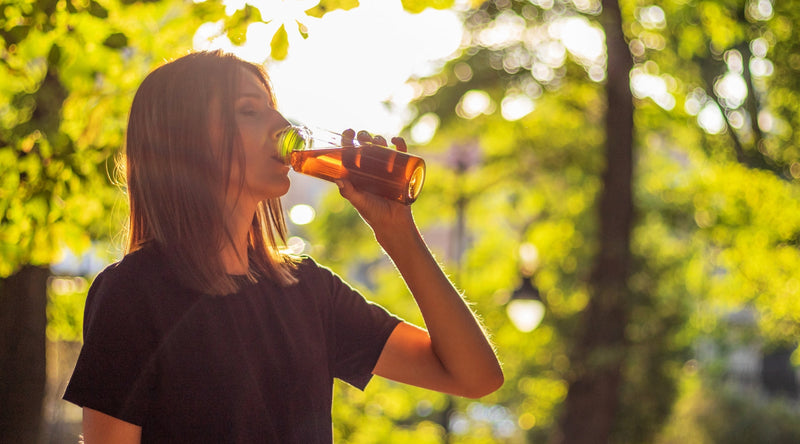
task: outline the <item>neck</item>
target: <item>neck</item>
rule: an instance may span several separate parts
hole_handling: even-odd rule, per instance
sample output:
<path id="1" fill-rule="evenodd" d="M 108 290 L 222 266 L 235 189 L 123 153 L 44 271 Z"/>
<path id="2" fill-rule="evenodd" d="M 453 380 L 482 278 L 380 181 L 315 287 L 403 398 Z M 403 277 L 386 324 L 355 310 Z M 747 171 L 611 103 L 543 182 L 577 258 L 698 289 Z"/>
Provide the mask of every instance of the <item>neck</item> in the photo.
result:
<path id="1" fill-rule="evenodd" d="M 236 275 L 240 275 L 247 274 L 249 270 L 249 262 L 246 249 L 246 244 L 242 247 L 234 247 L 229 245 L 223 248 L 221 252 L 221 257 L 226 273 Z"/>
<path id="2" fill-rule="evenodd" d="M 254 215 L 255 215 L 256 205 L 245 205 L 240 201 L 237 206 L 229 211 L 228 225 L 228 229 L 231 235 L 230 242 L 225 242 L 220 253 L 226 272 L 230 274 L 246 274 L 249 270 L 249 263 L 247 251 L 248 240 L 248 236 Z"/>

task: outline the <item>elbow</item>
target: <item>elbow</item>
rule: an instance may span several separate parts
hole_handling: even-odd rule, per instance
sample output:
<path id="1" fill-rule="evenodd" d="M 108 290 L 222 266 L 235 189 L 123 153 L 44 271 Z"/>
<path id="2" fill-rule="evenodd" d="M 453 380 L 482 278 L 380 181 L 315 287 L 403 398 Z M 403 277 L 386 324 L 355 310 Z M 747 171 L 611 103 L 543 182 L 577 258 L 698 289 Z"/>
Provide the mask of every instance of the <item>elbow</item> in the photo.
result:
<path id="1" fill-rule="evenodd" d="M 483 390 L 481 390 L 477 397 L 481 397 L 486 396 L 500 389 L 503 385 L 505 380 L 502 370 L 498 367 L 494 375 L 487 379 L 486 383 L 484 385 Z"/>
<path id="2" fill-rule="evenodd" d="M 465 388 L 461 396 L 471 399 L 476 399 L 481 398 L 495 392 L 496 391 L 501 388 L 504 383 L 504 376 L 502 371 L 498 365 L 496 370 L 491 374 L 479 379 Z"/>

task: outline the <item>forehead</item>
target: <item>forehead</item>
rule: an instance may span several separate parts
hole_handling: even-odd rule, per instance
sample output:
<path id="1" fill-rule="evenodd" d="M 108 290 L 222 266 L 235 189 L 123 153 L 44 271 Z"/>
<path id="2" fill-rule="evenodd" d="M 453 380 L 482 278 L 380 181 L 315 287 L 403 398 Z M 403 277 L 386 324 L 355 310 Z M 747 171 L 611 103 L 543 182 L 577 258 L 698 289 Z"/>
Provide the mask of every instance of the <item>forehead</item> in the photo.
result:
<path id="1" fill-rule="evenodd" d="M 248 95 L 269 96 L 266 87 L 260 78 L 253 72 L 245 68 L 241 68 L 239 76 L 239 89 L 240 95 Z"/>
<path id="2" fill-rule="evenodd" d="M 209 111 L 212 119 L 221 115 L 223 108 L 234 105 L 241 100 L 248 99 L 253 99 L 266 102 L 270 108 L 274 106 L 273 96 L 268 88 L 257 74 L 247 68 L 241 67 L 238 73 L 238 78 L 233 91 L 227 92 L 217 91 L 210 96 L 209 103 Z"/>

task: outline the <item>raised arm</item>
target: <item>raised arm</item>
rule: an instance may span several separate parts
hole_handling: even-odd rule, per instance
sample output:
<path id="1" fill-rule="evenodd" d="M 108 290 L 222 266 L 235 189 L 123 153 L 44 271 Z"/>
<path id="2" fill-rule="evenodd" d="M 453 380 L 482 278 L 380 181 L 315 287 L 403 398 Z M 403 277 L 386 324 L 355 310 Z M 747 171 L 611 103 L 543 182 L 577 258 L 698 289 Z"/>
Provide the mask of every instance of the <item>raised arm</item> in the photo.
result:
<path id="1" fill-rule="evenodd" d="M 377 375 L 408 384 L 465 397 L 478 398 L 496 390 L 503 384 L 503 374 L 493 349 L 480 324 L 464 300 L 448 279 L 430 252 L 415 224 L 410 207 L 357 191 L 349 182 L 339 182 L 341 194 L 350 201 L 373 230 L 379 243 L 395 264 L 420 308 L 427 330 L 404 323 L 398 325 L 388 340 L 373 371 Z"/>
<path id="2" fill-rule="evenodd" d="M 83 410 L 83 444 L 90 444 L 113 443 L 118 444 L 139 444 L 141 441 L 141 427 L 121 420 L 98 411 L 84 407 Z"/>

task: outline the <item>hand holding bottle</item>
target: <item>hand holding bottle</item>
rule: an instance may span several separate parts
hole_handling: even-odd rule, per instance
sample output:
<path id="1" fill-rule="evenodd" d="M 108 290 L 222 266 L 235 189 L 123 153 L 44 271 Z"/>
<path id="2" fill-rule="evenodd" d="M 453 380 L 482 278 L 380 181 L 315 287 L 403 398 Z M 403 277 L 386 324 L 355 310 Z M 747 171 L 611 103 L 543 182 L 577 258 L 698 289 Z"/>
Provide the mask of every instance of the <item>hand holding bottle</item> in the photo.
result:
<path id="1" fill-rule="evenodd" d="M 423 185 L 425 173 L 425 161 L 421 158 L 407 153 L 407 148 L 403 138 L 392 138 L 397 150 L 389 148 L 384 138 L 379 136 L 374 137 L 362 130 L 356 135 L 353 130 L 347 130 L 341 134 L 323 130 L 312 130 L 305 127 L 293 126 L 288 128 L 282 133 L 279 143 L 282 157 L 295 171 L 330 181 L 345 179 L 358 189 L 409 205 L 415 201 Z"/>

